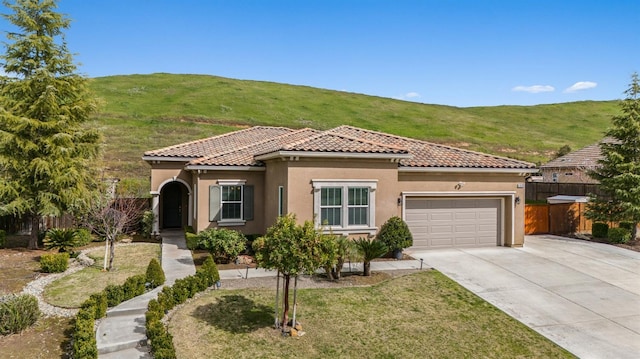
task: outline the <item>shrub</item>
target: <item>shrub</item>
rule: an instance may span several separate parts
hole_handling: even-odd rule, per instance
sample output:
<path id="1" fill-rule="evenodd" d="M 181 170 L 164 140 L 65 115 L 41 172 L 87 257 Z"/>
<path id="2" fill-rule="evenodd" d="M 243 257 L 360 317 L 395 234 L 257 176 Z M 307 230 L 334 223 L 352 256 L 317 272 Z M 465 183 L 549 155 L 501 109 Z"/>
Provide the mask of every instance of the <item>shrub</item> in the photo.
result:
<path id="1" fill-rule="evenodd" d="M 148 308 L 146 313 L 145 314 L 146 322 L 149 322 L 155 320 L 160 320 L 163 318 L 164 314 L 164 310 L 160 304 L 156 299 L 151 299 L 148 304 Z"/>
<path id="2" fill-rule="evenodd" d="M 185 236 L 187 248 L 191 250 L 199 249 L 199 239 L 198 235 L 195 234 L 190 232 L 185 232 Z"/>
<path id="3" fill-rule="evenodd" d="M 69 252 L 71 248 L 76 247 L 77 245 L 77 232 L 73 229 L 68 229 L 54 228 L 47 231 L 44 240 L 44 244 L 46 249 L 56 249 L 60 252 Z"/>
<path id="4" fill-rule="evenodd" d="M 90 243 L 93 239 L 91 233 L 88 229 L 84 228 L 79 228 L 75 230 L 76 234 L 76 244 L 75 246 L 79 247 L 84 246 Z"/>
<path id="5" fill-rule="evenodd" d="M 94 329 L 94 322 L 95 318 L 91 309 L 89 308 L 81 308 L 76 316 L 75 320 L 73 340 L 73 358 L 97 358 L 98 356 L 97 344 Z"/>
<path id="6" fill-rule="evenodd" d="M 6 243 L 6 232 L 4 230 L 0 230 L 0 248 L 1 248 L 5 247 Z"/>
<path id="7" fill-rule="evenodd" d="M 108 307 L 113 307 L 119 304 L 123 301 L 124 295 L 122 286 L 112 284 L 105 287 L 104 292 L 106 296 Z"/>
<path id="8" fill-rule="evenodd" d="M 631 232 L 630 230 L 626 228 L 619 227 L 617 228 L 610 228 L 608 231 L 607 237 L 611 243 L 627 243 L 631 238 Z"/>
<path id="9" fill-rule="evenodd" d="M 607 223 L 595 222 L 592 225 L 592 236 L 595 238 L 607 238 L 609 227 Z"/>
<path id="10" fill-rule="evenodd" d="M 141 275 L 135 275 L 127 278 L 122 286 L 123 296 L 121 301 L 126 301 L 144 293 L 145 291 L 145 285 L 146 279 L 145 275 L 139 274 Z"/>
<path id="11" fill-rule="evenodd" d="M 413 238 L 408 226 L 401 218 L 395 216 L 388 219 L 382 226 L 376 238 L 386 245 L 389 251 L 401 250 L 405 248 L 410 247 L 413 243 Z"/>
<path id="12" fill-rule="evenodd" d="M 176 304 L 173 293 L 173 290 L 171 286 L 165 286 L 160 293 L 158 293 L 157 299 L 159 303 L 163 310 L 163 311 L 167 311 L 173 309 L 173 308 Z"/>
<path id="13" fill-rule="evenodd" d="M 237 256 L 246 250 L 246 245 L 247 241 L 243 234 L 237 231 L 231 230 L 224 228 L 212 228 L 201 232 L 198 235 L 199 240 L 198 242 L 200 247 L 208 250 L 213 256 L 215 261 L 220 262 L 226 262 L 235 260 Z"/>
<path id="14" fill-rule="evenodd" d="M 141 234 L 142 234 L 144 238 L 150 238 L 152 233 L 153 225 L 155 218 L 153 211 L 149 210 L 143 212 L 141 222 Z"/>
<path id="15" fill-rule="evenodd" d="M 370 276 L 370 262 L 374 259 L 383 256 L 388 250 L 387 246 L 381 241 L 377 239 L 371 240 L 362 237 L 354 241 L 356 247 L 360 253 L 362 257 L 363 261 L 363 276 Z"/>
<path id="16" fill-rule="evenodd" d="M 196 275 L 201 277 L 204 282 L 205 288 L 210 287 L 220 280 L 219 272 L 216 265 L 211 256 L 207 256 L 203 264 L 199 270 Z"/>
<path id="17" fill-rule="evenodd" d="M 64 253 L 58 253 L 44 254 L 40 257 L 40 261 L 41 271 L 47 273 L 58 273 L 66 271 L 68 267 L 68 262 L 70 257 L 69 253 L 62 252 Z"/>
<path id="18" fill-rule="evenodd" d="M 175 359 L 176 357 L 175 350 L 172 341 L 172 337 L 164 325 L 158 320 L 154 320 L 146 323 L 147 336 L 151 343 L 151 350 L 155 359 Z"/>
<path id="19" fill-rule="evenodd" d="M 150 261 L 146 270 L 146 281 L 152 288 L 156 288 L 164 283 L 166 279 L 165 274 L 160 264 L 157 259 L 153 258 Z"/>
<path id="20" fill-rule="evenodd" d="M 40 316 L 40 312 L 37 299 L 32 295 L 25 294 L 21 295 L 11 295 L 0 298 L 0 335 L 5 335 L 15 333 L 19 333 L 35 323 Z"/>
<path id="21" fill-rule="evenodd" d="M 82 304 L 81 308 L 89 308 L 93 307 L 94 313 L 94 319 L 98 319 L 106 316 L 107 307 L 108 307 L 106 295 L 103 290 L 102 292 L 91 294 L 90 297 Z"/>

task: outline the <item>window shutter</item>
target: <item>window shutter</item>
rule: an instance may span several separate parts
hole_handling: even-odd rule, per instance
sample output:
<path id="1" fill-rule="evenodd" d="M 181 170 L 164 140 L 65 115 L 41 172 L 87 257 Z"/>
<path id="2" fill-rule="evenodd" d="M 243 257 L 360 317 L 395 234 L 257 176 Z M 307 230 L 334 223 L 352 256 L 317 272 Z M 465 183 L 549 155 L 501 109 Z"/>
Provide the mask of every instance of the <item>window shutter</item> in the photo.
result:
<path id="1" fill-rule="evenodd" d="M 243 195 L 243 216 L 245 221 L 254 220 L 254 186 L 250 185 L 245 185 Z"/>
<path id="2" fill-rule="evenodd" d="M 220 186 L 212 185 L 208 187 L 210 192 L 209 215 L 209 222 L 217 221 L 220 219 L 221 199 L 221 191 Z"/>

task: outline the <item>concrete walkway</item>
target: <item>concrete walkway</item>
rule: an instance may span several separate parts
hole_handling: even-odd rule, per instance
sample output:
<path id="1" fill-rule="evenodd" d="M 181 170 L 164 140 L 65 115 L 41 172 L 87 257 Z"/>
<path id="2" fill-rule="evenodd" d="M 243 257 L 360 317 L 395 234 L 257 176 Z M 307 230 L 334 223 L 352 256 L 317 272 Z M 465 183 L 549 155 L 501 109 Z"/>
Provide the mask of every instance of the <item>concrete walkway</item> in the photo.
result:
<path id="1" fill-rule="evenodd" d="M 542 236 L 526 236 L 524 248 L 488 247 L 484 248 L 433 250 L 411 253 L 416 258 L 423 258 L 425 262 L 513 317 L 581 358 L 640 358 L 640 253 L 609 245 L 546 235 Z"/>
<path id="2" fill-rule="evenodd" d="M 148 302 L 156 297 L 161 290 L 161 286 L 154 290 L 134 298 L 108 310 L 107 316 L 100 321 L 96 334 L 99 358 L 104 359 L 116 358 L 123 359 L 152 358 L 146 343 L 145 314 Z M 166 279 L 165 285 L 172 285 L 177 279 L 196 274 L 191 252 L 187 249 L 182 230 L 166 230 L 161 233 L 162 241 L 162 267 L 165 273 Z"/>

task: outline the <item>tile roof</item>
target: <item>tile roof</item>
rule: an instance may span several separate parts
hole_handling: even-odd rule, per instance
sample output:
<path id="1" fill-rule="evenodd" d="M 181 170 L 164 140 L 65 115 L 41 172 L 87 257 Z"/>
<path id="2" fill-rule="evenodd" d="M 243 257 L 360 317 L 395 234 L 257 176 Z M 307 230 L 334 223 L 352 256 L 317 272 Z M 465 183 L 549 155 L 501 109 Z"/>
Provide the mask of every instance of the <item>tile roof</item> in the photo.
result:
<path id="1" fill-rule="evenodd" d="M 320 154 L 324 153 L 367 154 L 400 157 L 399 163 L 400 167 L 419 168 L 475 168 L 498 169 L 531 169 L 536 168 L 532 163 L 446 146 L 345 125 L 325 131 L 309 129 L 296 130 L 279 127 L 268 127 L 258 126 L 213 137 L 146 152 L 144 157 L 190 160 L 188 166 L 265 166 L 255 157 L 260 155 L 275 154 L 284 151 Z"/>
<path id="2" fill-rule="evenodd" d="M 565 155 L 552 160 L 545 164 L 540 166 L 541 169 L 546 168 L 578 168 L 591 169 L 598 166 L 598 160 L 602 158 L 600 147 L 600 142 L 599 142 L 569 153 Z M 602 142 L 612 142 L 613 140 L 605 138 Z"/>

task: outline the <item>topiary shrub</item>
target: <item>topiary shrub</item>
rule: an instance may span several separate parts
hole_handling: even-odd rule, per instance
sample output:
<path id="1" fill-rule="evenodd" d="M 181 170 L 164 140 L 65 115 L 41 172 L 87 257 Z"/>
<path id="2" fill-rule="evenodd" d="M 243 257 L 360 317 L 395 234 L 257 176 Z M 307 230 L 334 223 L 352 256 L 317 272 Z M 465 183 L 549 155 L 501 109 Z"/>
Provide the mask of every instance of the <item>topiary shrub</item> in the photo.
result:
<path id="1" fill-rule="evenodd" d="M 595 238 L 607 238 L 608 230 L 609 230 L 609 226 L 607 223 L 595 222 L 592 225 L 592 236 Z"/>
<path id="2" fill-rule="evenodd" d="M 0 298 L 0 335 L 7 335 L 21 332 L 35 323 L 40 316 L 40 312 L 37 299 L 32 295 L 24 294 L 22 295 L 11 295 Z"/>
<path id="3" fill-rule="evenodd" d="M 98 319 L 106 316 L 106 312 L 108 307 L 106 295 L 103 290 L 102 292 L 91 294 L 90 297 L 82 304 L 81 308 L 94 308 L 94 319 Z"/>
<path id="4" fill-rule="evenodd" d="M 153 258 L 150 261 L 146 270 L 146 281 L 150 286 L 151 288 L 155 288 L 165 283 L 166 278 L 163 270 L 160 264 L 157 259 Z"/>
<path id="5" fill-rule="evenodd" d="M 68 262 L 70 257 L 69 253 L 63 252 L 64 253 L 59 253 L 43 254 L 40 258 L 40 263 L 41 271 L 47 273 L 60 273 L 66 271 L 68 267 Z"/>
<path id="6" fill-rule="evenodd" d="M 0 230 L 0 248 L 4 248 L 6 244 L 6 232 L 4 230 Z"/>
<path id="7" fill-rule="evenodd" d="M 75 229 L 68 229 L 54 228 L 47 231 L 44 240 L 44 245 L 46 249 L 56 249 L 60 252 L 69 252 L 72 248 L 77 246 L 77 233 Z"/>
<path id="8" fill-rule="evenodd" d="M 224 263 L 235 260 L 239 254 L 246 250 L 246 245 L 247 241 L 243 234 L 237 231 L 231 230 L 224 228 L 213 228 L 202 231 L 198 235 L 198 245 L 202 248 L 208 250 L 212 255 L 215 261 L 219 263 Z"/>
<path id="9" fill-rule="evenodd" d="M 92 242 L 93 238 L 90 231 L 88 229 L 84 228 L 78 228 L 75 230 L 76 236 L 76 241 L 75 246 L 79 247 L 84 246 Z"/>
<path id="10" fill-rule="evenodd" d="M 376 238 L 386 245 L 389 251 L 398 251 L 413 245 L 413 238 L 407 224 L 400 218 L 395 216 L 388 219 L 382 226 Z"/>
<path id="11" fill-rule="evenodd" d="M 74 332 L 73 337 L 73 358 L 98 358 L 98 353 L 97 344 L 94 329 L 95 316 L 94 318 L 95 308 L 81 308 L 75 318 Z"/>
<path id="12" fill-rule="evenodd" d="M 216 265 L 211 256 L 207 256 L 201 267 L 195 275 L 200 277 L 203 283 L 202 285 L 206 288 L 210 287 L 220 280 L 219 272 Z"/>
<path id="13" fill-rule="evenodd" d="M 145 275 L 139 274 L 141 275 L 135 275 L 127 278 L 122 286 L 123 294 L 122 301 L 126 301 L 144 293 L 145 291 L 145 285 L 146 279 Z"/>
<path id="14" fill-rule="evenodd" d="M 608 231 L 607 237 L 611 243 L 627 243 L 631 238 L 631 232 L 629 229 L 625 228 L 617 227 L 619 228 L 610 228 Z"/>
<path id="15" fill-rule="evenodd" d="M 122 286 L 112 284 L 105 287 L 104 292 L 106 296 L 107 302 L 108 307 L 112 307 L 116 306 L 122 302 L 124 297 L 123 288 Z"/>

